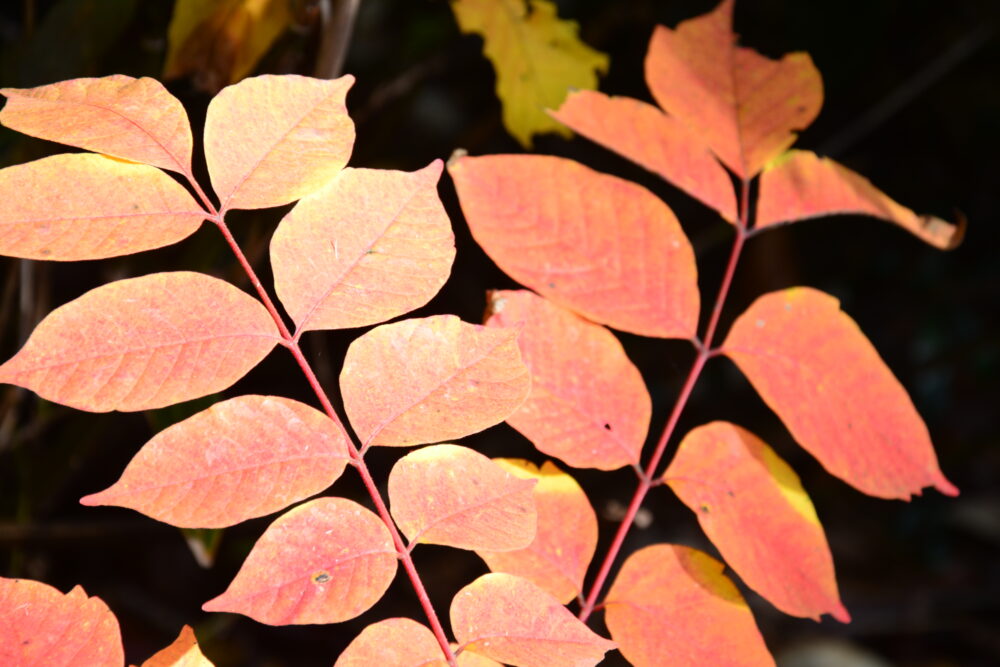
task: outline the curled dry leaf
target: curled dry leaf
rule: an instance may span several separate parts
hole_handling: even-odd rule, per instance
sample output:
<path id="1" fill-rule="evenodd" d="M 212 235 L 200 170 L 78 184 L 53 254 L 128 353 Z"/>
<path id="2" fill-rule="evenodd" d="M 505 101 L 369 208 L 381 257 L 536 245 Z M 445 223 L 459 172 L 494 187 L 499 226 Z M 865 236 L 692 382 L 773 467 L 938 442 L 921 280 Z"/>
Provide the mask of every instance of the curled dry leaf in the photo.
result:
<path id="1" fill-rule="evenodd" d="M 792 288 L 761 296 L 736 320 L 721 350 L 740 368 L 768 406 L 777 413 L 798 443 L 813 455 L 830 472 L 869 495 L 907 500 L 926 486 L 933 486 L 946 495 L 957 495 L 958 491 L 941 473 L 926 426 L 906 392 L 863 333 L 832 296 L 809 288 Z"/>
<path id="2" fill-rule="evenodd" d="M 703 529 L 726 561 L 747 584 L 785 613 L 819 620 L 820 614 L 829 613 L 842 622 L 849 622 L 850 617 L 840 601 L 829 546 L 813 505 L 793 470 L 766 444 L 750 432 L 727 422 L 714 422 L 695 429 L 686 435 L 663 479 L 696 515 Z"/>
<path id="3" fill-rule="evenodd" d="M 454 237 L 449 219 L 436 191 L 443 164 L 438 160 L 414 173 L 390 170 L 344 169 L 326 187 L 300 201 L 278 226 L 270 244 L 276 291 L 300 331 L 367 326 L 391 319 L 426 304 L 448 279 L 455 254 Z"/>
<path id="4" fill-rule="evenodd" d="M 193 272 L 166 272 L 113 282 L 94 289 L 46 315 L 19 353 L 0 367 L 0 381 L 31 389 L 46 399 L 83 410 L 102 412 L 114 410 L 133 411 L 157 408 L 204 396 L 228 388 L 264 358 L 281 339 L 273 321 L 261 303 L 225 281 Z"/>
<path id="5" fill-rule="evenodd" d="M 592 170 L 569 159 L 538 155 L 492 155 L 477 157 L 458 157 L 449 162 L 449 171 L 455 183 L 461 206 L 475 240 L 505 273 L 549 299 L 592 320 L 627 332 L 667 338 L 689 338 L 694 335 L 700 307 L 694 252 L 673 212 L 653 193 L 634 183 Z"/>
<path id="6" fill-rule="evenodd" d="M 209 104 L 205 124 L 205 155 L 212 183 L 221 203 L 221 210 L 266 208 L 290 203 L 320 189 L 348 163 L 355 137 L 354 125 L 346 112 L 345 97 L 355 79 L 350 74 L 331 81 L 294 75 L 263 75 L 246 79 L 222 90 Z"/>
<path id="7" fill-rule="evenodd" d="M 83 505 L 112 505 L 128 507 L 175 526 L 190 528 L 221 528 L 277 511 L 328 487 L 341 475 L 349 458 L 347 436 L 343 429 L 321 412 L 296 401 L 280 397 L 251 395 L 225 400 L 159 433 L 134 456 L 119 481 L 106 490 L 82 498 Z"/>
<path id="8" fill-rule="evenodd" d="M 518 343 L 524 361 L 531 373 L 531 392 L 526 401 L 505 420 L 531 441 L 541 452 L 558 458 L 572 466 L 611 470 L 638 462 L 647 433 L 651 414 L 651 400 L 641 374 L 628 358 L 620 342 L 610 331 L 526 290 L 490 292 L 488 327 L 521 327 Z"/>
<path id="9" fill-rule="evenodd" d="M 523 549 L 502 552 L 477 549 L 477 553 L 486 563 L 491 571 L 517 575 L 531 581 L 565 604 L 582 594 L 584 578 L 597 546 L 598 526 L 596 514 L 583 490 L 575 480 L 552 463 L 547 461 L 540 468 L 528 461 L 517 459 L 494 459 L 496 464 L 516 477 L 538 481 L 533 492 L 537 515 L 537 529 L 532 543 Z"/>
<path id="10" fill-rule="evenodd" d="M 355 431 L 365 446 L 405 446 L 460 438 L 501 422 L 523 402 L 530 389 L 530 376 L 522 361 L 516 342 L 517 331 L 489 328 L 465 323 L 452 314 L 424 318 L 414 318 L 377 327 L 353 341 L 346 354 L 340 381 L 345 408 Z"/>
<path id="11" fill-rule="evenodd" d="M 605 622 L 620 651 L 631 664 L 637 667 L 657 667 L 663 665 L 700 667 L 704 665 L 773 666 L 774 662 L 756 626 L 751 612 L 737 589 L 723 573 L 723 564 L 700 551 L 679 545 L 657 544 L 636 551 L 627 558 L 605 600 Z"/>
<path id="12" fill-rule="evenodd" d="M 185 624 L 176 640 L 169 646 L 158 652 L 143 663 L 141 667 L 213 667 L 213 663 L 206 658 L 201 650 L 196 637 L 191 627 Z"/>
<path id="13" fill-rule="evenodd" d="M 422 448 L 403 457 L 395 464 L 389 476 L 388 487 L 392 515 L 398 527 L 411 543 L 436 544 L 466 549 L 485 549 L 504 551 L 523 548 L 533 541 L 536 528 L 536 511 L 532 492 L 536 482 L 511 474 L 485 456 L 468 448 L 450 444 L 442 444 Z"/>
<path id="14" fill-rule="evenodd" d="M 0 212 L 0 254 L 21 258 L 66 261 L 97 259 L 125 255 L 173 244 L 194 233 L 206 215 L 184 188 L 161 170 L 145 165 L 126 162 L 94 154 L 77 153 L 57 155 L 0 170 L 0 197 L 5 203 Z"/>
<path id="15" fill-rule="evenodd" d="M 118 621 L 108 607 L 100 598 L 88 596 L 79 585 L 65 595 L 49 585 L 37 581 L 0 578 L 0 657 L 3 664 L 21 667 L 45 667 L 57 665 L 86 665 L 96 667 L 120 667 L 124 662 L 124 654 Z"/>
<path id="16" fill-rule="evenodd" d="M 390 533 L 379 517 L 355 502 L 341 498 L 320 498 L 300 505 L 281 516 L 270 525 L 257 542 L 225 593 L 202 605 L 205 611 L 240 613 L 268 625 L 321 624 L 341 622 L 358 616 L 378 601 L 394 578 L 397 567 L 397 554 Z"/>
<path id="17" fill-rule="evenodd" d="M 502 663 L 524 667 L 586 667 L 598 664 L 616 644 L 594 633 L 555 598 L 528 580 L 514 575 L 499 573 L 491 573 L 480 577 L 459 591 L 453 599 L 450 612 L 452 628 L 456 638 L 466 651 L 477 653 Z"/>

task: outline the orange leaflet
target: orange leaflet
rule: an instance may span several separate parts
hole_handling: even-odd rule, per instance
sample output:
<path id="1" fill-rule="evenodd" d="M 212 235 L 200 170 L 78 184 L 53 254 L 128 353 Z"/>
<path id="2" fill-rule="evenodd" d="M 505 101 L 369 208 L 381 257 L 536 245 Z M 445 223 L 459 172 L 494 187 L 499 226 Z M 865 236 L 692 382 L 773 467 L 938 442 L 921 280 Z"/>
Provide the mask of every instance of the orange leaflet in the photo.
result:
<path id="1" fill-rule="evenodd" d="M 604 327 L 592 323 L 526 290 L 490 292 L 488 327 L 522 327 L 518 342 L 524 361 L 531 373 L 532 387 L 528 398 L 506 421 L 525 436 L 543 453 L 559 458 L 569 465 L 610 470 L 637 463 L 647 434 L 651 412 L 651 399 L 638 369 L 631 363 L 618 339 Z"/>
<path id="2" fill-rule="evenodd" d="M 84 410 L 103 412 L 114 410 L 131 411 L 159 408 L 227 389 L 266 356 L 280 340 L 275 324 L 260 302 L 226 282 L 203 274 L 190 272 L 165 272 L 105 284 L 54 310 L 42 320 L 22 349 L 0 367 L 0 381 L 30 389 L 48 400 Z"/>
<path id="3" fill-rule="evenodd" d="M 426 304 L 448 279 L 455 254 L 454 237 L 449 219 L 436 191 L 443 164 L 438 159 L 425 168 L 413 173 L 389 170 L 345 169 L 320 191 L 301 200 L 280 223 L 270 245 L 276 292 L 301 331 L 365 326 L 387 320 Z"/>
<path id="4" fill-rule="evenodd" d="M 426 318 L 414 318 L 377 327 L 353 341 L 347 352 L 340 378 L 340 382 L 345 408 L 355 431 L 365 446 L 405 446 L 460 438 L 501 422 L 524 401 L 530 389 L 530 376 L 522 361 L 516 342 L 517 330 L 490 328 L 469 324 L 452 315 L 439 315 Z"/>
<path id="5" fill-rule="evenodd" d="M 635 667 L 726 665 L 753 667 L 774 665 L 749 609 L 736 587 L 723 573 L 723 564 L 700 551 L 679 545 L 657 544 L 636 551 L 627 558 L 605 600 L 605 623 L 625 658 Z"/>
<path id="6" fill-rule="evenodd" d="M 595 91 L 581 90 L 570 94 L 558 111 L 550 112 L 552 116 L 578 133 L 627 158 L 660 176 L 716 211 L 729 222 L 735 221 L 737 216 L 735 192 L 729 175 L 703 142 L 684 124 L 653 106 L 632 98 L 607 96 Z"/>
<path id="7" fill-rule="evenodd" d="M 185 189 L 161 170 L 145 165 L 125 162 L 94 154 L 78 153 L 57 155 L 0 170 L 0 197 L 5 202 L 0 211 L 0 254 L 21 258 L 69 261 L 106 258 L 134 253 L 175 243 L 195 232 L 206 215 Z"/>
<path id="8" fill-rule="evenodd" d="M 594 171 L 572 160 L 541 155 L 495 155 L 453 158 L 449 163 L 463 211 L 475 239 L 504 272 L 542 295 L 590 319 L 635 334 L 671 338 L 689 338 L 695 334 L 699 308 L 696 265 L 692 248 L 672 211 L 659 198 L 637 184 Z"/>
<path id="9" fill-rule="evenodd" d="M 293 508 L 272 523 L 257 542 L 225 593 L 202 605 L 205 611 L 241 613 L 259 622 L 272 625 L 337 623 L 356 617 L 368 609 L 380 599 L 395 576 L 398 558 L 390 533 L 379 517 L 355 502 L 341 498 L 319 498 Z"/>
<path id="10" fill-rule="evenodd" d="M 760 296 L 735 322 L 721 350 L 738 365 L 771 409 L 775 411 L 798 442 L 830 472 L 864 492 L 874 496 L 907 500 L 930 484 L 946 495 L 957 495 L 958 491 L 940 472 L 927 429 L 909 397 L 854 321 L 839 309 L 839 303 L 834 297 L 812 289 L 799 287 Z"/>
<path id="11" fill-rule="evenodd" d="M 582 594 L 583 581 L 596 548 L 598 537 L 597 517 L 584 491 L 574 479 L 550 462 L 545 462 L 540 469 L 529 461 L 518 459 L 494 459 L 495 463 L 513 475 L 525 479 L 539 480 L 534 489 L 534 501 L 537 512 L 537 528 L 534 539 L 526 548 L 504 552 L 476 550 L 493 572 L 503 572 L 520 576 L 531 581 L 565 604 Z"/>
<path id="12" fill-rule="evenodd" d="M 459 591 L 453 599 L 450 612 L 451 624 L 456 637 L 465 650 L 483 655 L 499 662 L 526 667 L 586 667 L 598 664 L 616 644 L 594 633 L 555 598 L 528 580 L 511 574 L 491 573 L 480 577 Z"/>
<path id="13" fill-rule="evenodd" d="M 732 31 L 733 0 L 723 0 L 713 12 L 681 23 L 673 30 L 660 26 L 654 32 L 646 59 L 646 80 L 656 100 L 663 109 L 691 128 L 735 174 L 746 181 L 755 176 L 765 164 L 788 148 L 796 138 L 795 130 L 806 128 L 817 116 L 823 101 L 822 80 L 809 55 L 803 52 L 787 54 L 779 61 L 771 60 L 750 49 L 736 46 L 736 36 Z"/>
<path id="14" fill-rule="evenodd" d="M 343 429 L 321 412 L 289 398 L 250 395 L 226 400 L 160 432 L 135 455 L 119 481 L 106 490 L 81 498 L 82 505 L 112 505 L 128 507 L 175 526 L 189 528 L 218 528 L 234 525 L 248 519 L 270 514 L 327 488 L 341 475 L 349 458 L 347 436 Z"/>
<path id="15" fill-rule="evenodd" d="M 931 215 L 919 215 L 897 203 L 873 186 L 869 180 L 828 158 L 821 158 L 811 151 L 792 150 L 768 165 L 761 174 L 756 222 L 756 227 L 761 228 L 808 218 L 838 214 L 860 214 L 869 215 L 898 224 L 922 240 L 941 249 L 953 249 L 960 243 L 964 234 L 964 226 L 957 226 Z"/>
<path id="16" fill-rule="evenodd" d="M 355 78 L 349 75 L 333 80 L 325 80 L 293 75 L 263 75 L 246 79 L 221 91 L 209 104 L 205 126 L 205 155 L 212 183 L 221 203 L 221 210 L 267 208 L 292 202 L 320 189 L 347 164 L 354 144 L 354 125 L 346 112 L 345 97 Z"/>
<path id="17" fill-rule="evenodd" d="M 142 663 L 142 667 L 213 667 L 213 663 L 204 656 L 197 642 L 197 638 L 190 626 L 185 625 L 176 640 L 169 646 L 163 649 Z"/>
<path id="18" fill-rule="evenodd" d="M 446 667 L 447 663 L 444 659 L 442 650 L 430 629 L 418 622 L 408 618 L 391 618 L 369 625 L 349 644 L 336 661 L 334 667 L 369 667 L 377 665 L 381 667 Z"/>
<path id="19" fill-rule="evenodd" d="M 3 88 L 0 93 L 9 99 L 0 114 L 0 123 L 24 134 L 186 174 L 191 172 L 192 135 L 187 115 L 181 103 L 159 82 L 150 78 L 135 79 L 124 75 L 114 75 L 101 78 L 80 78 L 29 89 Z"/>
<path id="20" fill-rule="evenodd" d="M 851 620 L 840 601 L 829 547 L 814 508 L 794 471 L 767 445 L 753 434 L 735 425 L 720 421 L 701 426 L 686 435 L 663 478 L 684 503 L 695 512 L 703 529 L 727 562 L 749 586 L 786 613 L 818 620 L 821 614 L 829 613 L 842 623 Z"/>
<path id="21" fill-rule="evenodd" d="M 50 665 L 78 665 L 120 667 L 125 661 L 118 621 L 108 607 L 100 598 L 88 596 L 79 585 L 65 595 L 49 585 L 37 581 L 0 578 L 0 655 L 5 665 L 15 665 L 19 667 L 44 667 Z"/>
<path id="22" fill-rule="evenodd" d="M 387 482 L 393 520 L 411 543 L 436 544 L 466 549 L 485 549 L 504 551 L 523 548 L 534 539 L 536 527 L 536 512 L 533 496 L 534 480 L 529 481 L 511 474 L 485 456 L 468 448 L 450 444 L 424 447 L 403 457 L 394 465 Z"/>

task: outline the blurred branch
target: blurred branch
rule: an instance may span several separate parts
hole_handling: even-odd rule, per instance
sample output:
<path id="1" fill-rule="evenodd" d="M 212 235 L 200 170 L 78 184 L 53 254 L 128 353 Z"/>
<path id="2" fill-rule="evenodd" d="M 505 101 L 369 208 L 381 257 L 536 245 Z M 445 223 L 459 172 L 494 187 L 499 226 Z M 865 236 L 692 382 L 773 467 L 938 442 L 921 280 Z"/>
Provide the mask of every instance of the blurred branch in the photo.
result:
<path id="1" fill-rule="evenodd" d="M 320 0 L 321 40 L 314 73 L 316 77 L 328 79 L 336 78 L 341 74 L 351 38 L 360 0 Z"/>

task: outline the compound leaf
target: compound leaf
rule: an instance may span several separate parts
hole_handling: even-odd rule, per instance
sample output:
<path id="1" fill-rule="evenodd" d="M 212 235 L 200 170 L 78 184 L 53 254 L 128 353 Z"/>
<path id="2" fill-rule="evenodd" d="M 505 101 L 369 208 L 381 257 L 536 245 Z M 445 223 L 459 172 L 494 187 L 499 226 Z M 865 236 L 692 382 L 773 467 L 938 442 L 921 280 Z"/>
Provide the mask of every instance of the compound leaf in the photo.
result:
<path id="1" fill-rule="evenodd" d="M 213 667 L 213 663 L 206 658 L 201 650 L 196 637 L 191 627 L 185 624 L 176 640 L 169 646 L 156 653 L 143 663 L 141 667 Z"/>

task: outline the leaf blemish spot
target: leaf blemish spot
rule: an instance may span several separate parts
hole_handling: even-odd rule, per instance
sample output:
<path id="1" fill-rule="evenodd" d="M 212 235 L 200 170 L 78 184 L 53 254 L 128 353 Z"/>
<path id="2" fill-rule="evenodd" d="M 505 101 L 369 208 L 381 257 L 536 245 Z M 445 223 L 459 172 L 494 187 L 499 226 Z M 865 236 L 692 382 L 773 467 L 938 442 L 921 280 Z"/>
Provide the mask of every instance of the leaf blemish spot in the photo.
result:
<path id="1" fill-rule="evenodd" d="M 326 571 L 321 571 L 311 576 L 312 581 L 316 584 L 324 584 L 330 581 L 331 577 Z"/>

